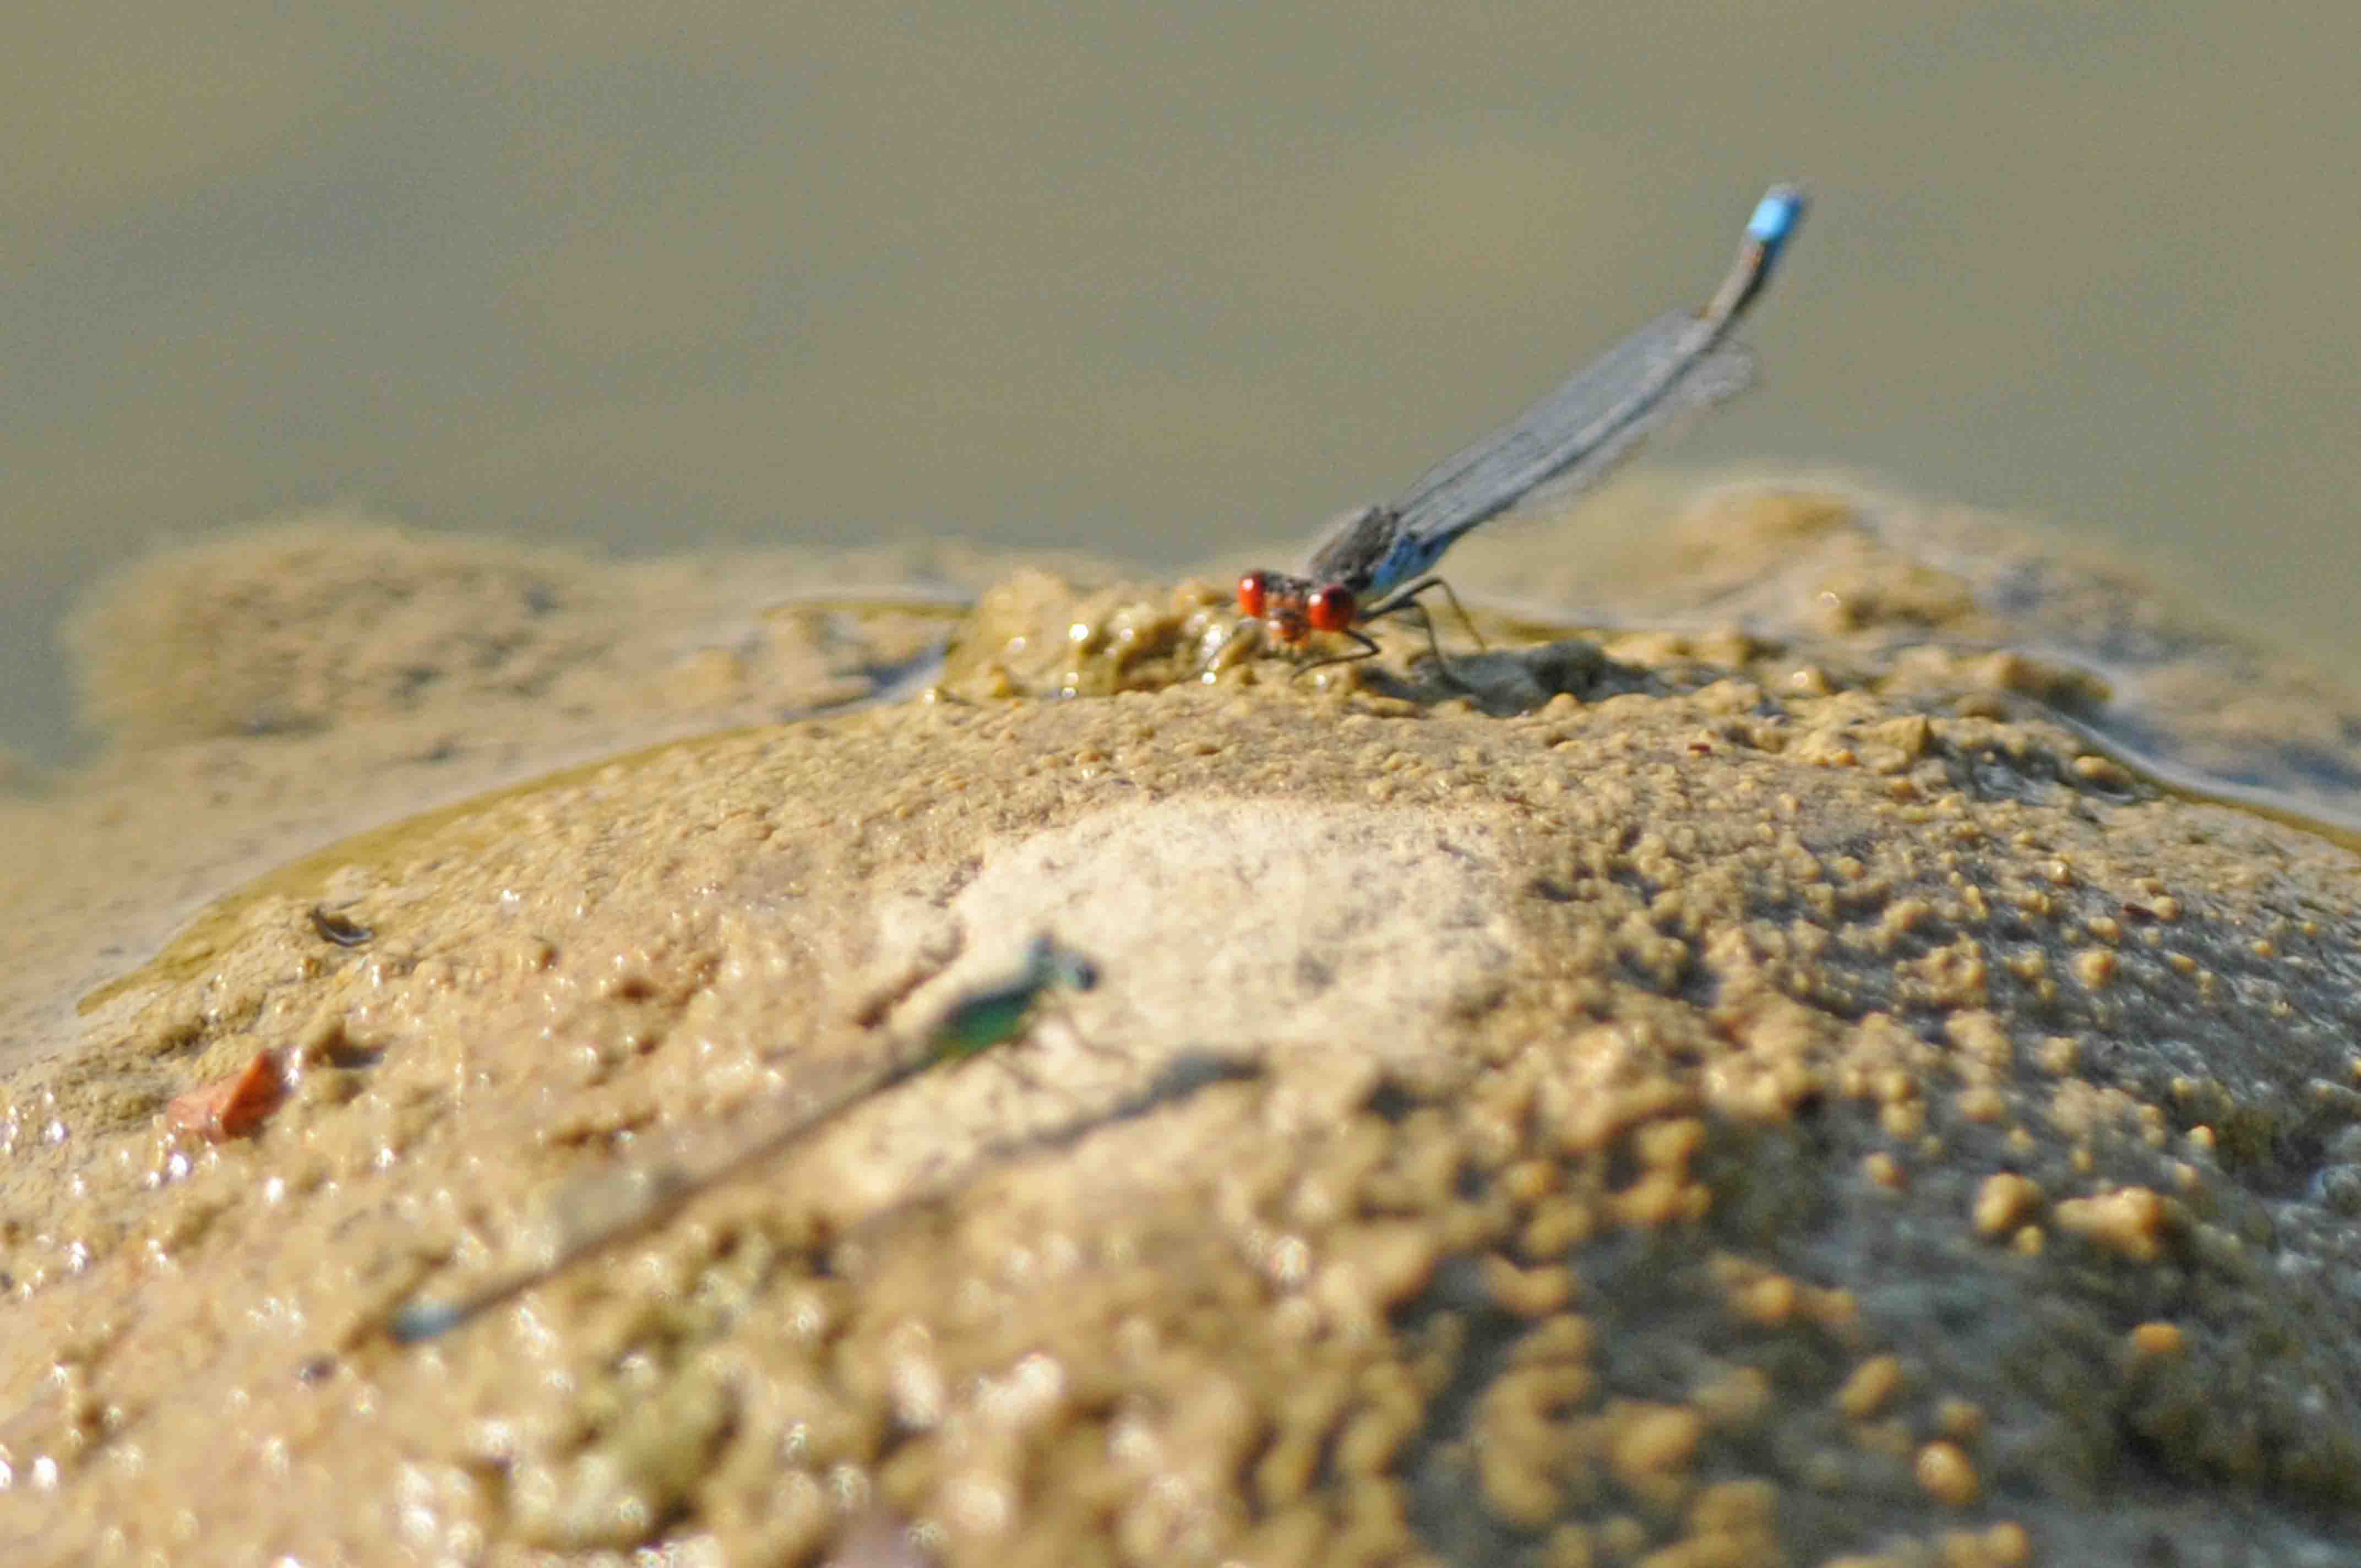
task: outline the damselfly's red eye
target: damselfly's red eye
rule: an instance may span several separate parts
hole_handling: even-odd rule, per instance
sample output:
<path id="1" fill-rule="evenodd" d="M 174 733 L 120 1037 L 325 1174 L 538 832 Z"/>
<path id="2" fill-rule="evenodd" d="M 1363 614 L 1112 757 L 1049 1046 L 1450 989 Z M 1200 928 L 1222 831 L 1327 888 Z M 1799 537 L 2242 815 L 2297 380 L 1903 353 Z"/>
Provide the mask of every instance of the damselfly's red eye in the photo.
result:
<path id="1" fill-rule="evenodd" d="M 1268 573 L 1257 570 L 1246 574 L 1240 578 L 1236 588 L 1238 603 L 1243 613 L 1249 618 L 1259 619 L 1265 615 L 1268 605 Z"/>
<path id="2" fill-rule="evenodd" d="M 1331 584 L 1319 589 L 1311 596 L 1307 609 L 1308 620 L 1312 628 L 1323 631 L 1342 631 L 1352 626 L 1356 608 L 1356 598 L 1352 591 L 1339 585 Z"/>

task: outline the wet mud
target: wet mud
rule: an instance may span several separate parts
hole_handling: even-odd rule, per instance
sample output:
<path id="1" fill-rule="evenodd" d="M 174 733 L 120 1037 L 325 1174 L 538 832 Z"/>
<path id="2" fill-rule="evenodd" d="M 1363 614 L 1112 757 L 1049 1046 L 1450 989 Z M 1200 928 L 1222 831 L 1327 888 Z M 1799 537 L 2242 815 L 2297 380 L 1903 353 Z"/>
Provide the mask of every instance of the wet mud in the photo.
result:
<path id="1" fill-rule="evenodd" d="M 1501 609 L 1477 542 L 1462 585 L 1488 648 L 1387 633 L 1388 659 L 1300 678 L 1257 646 L 1214 585 L 980 560 L 583 565 L 336 523 L 161 560 L 93 612 L 92 705 L 116 743 L 88 773 L 8 806 L 8 916 L 27 943 L 0 994 L 0 1540 L 13 1561 L 1034 1563 L 1981 1563 L 2334 1561 L 2361 1500 L 2361 889 L 2338 795 L 2342 695 L 2023 536 L 1825 486 L 1713 493 L 1650 531 L 1653 562 L 1518 592 L 1595 610 Z M 1098 971 L 1003 1045 L 911 1078 L 750 1163 L 717 1157 L 873 1065 L 1013 967 L 1049 931 Z M 423 1344 L 394 1342 L 394 1315 L 544 1259 L 678 1171 L 661 1221 Z"/>

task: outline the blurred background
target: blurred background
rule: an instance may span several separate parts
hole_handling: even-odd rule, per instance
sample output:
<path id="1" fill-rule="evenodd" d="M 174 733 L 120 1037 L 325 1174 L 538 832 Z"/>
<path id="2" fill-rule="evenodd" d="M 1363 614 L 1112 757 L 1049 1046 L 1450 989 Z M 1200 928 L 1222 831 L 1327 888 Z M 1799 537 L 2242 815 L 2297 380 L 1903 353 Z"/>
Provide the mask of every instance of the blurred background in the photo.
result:
<path id="1" fill-rule="evenodd" d="M 1049 8 L 1008 3 L 818 7 L 725 0 L 357 7 L 33 2 L 0 55 L 0 748 L 54 761 L 72 747 L 59 618 L 99 573 L 153 547 L 333 499 L 428 527 L 626 551 L 939 535 L 1099 550 L 1159 567 L 1301 537 L 1342 505 L 1383 496 L 1658 311 L 1703 300 L 1763 184 L 1795 176 L 1816 192 L 1814 217 L 1748 334 L 1765 358 L 1765 386 L 1657 462 L 1852 468 L 1908 491 L 2015 510 L 2162 559 L 2228 615 L 2348 667 L 2358 655 L 2361 307 L 2349 278 L 2361 241 L 2361 11 L 2347 5 L 1819 3 L 1756 5 Z"/>

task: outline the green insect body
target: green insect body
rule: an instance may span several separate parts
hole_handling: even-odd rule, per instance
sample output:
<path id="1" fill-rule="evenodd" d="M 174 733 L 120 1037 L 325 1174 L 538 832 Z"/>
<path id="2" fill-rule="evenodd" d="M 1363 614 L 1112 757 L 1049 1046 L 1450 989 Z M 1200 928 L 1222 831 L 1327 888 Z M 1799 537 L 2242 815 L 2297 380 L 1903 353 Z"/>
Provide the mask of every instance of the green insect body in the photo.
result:
<path id="1" fill-rule="evenodd" d="M 1083 992 L 1094 988 L 1097 979 L 1096 968 L 1087 958 L 1060 947 L 1047 935 L 1037 937 L 1029 947 L 1024 970 L 1011 981 L 972 993 L 952 1006 L 932 1032 L 934 1059 L 957 1059 L 970 1057 L 1016 1036 L 1043 992 L 1058 982 Z"/>

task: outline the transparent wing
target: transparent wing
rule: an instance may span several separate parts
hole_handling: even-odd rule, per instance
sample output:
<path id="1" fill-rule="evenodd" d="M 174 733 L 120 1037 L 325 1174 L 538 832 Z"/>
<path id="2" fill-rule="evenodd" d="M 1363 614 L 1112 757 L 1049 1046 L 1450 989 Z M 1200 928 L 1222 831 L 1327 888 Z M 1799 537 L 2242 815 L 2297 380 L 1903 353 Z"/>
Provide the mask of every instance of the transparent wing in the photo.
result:
<path id="1" fill-rule="evenodd" d="M 1507 424 L 1426 472 L 1393 506 L 1402 543 L 1400 577 L 1423 570 L 1466 531 L 1535 495 L 1568 496 L 1596 483 L 1649 437 L 1688 416 L 1728 400 L 1752 385 L 1755 371 L 1753 356 L 1694 312 L 1670 313 L 1635 333 Z"/>
<path id="2" fill-rule="evenodd" d="M 1726 339 L 1708 353 L 1690 362 L 1664 393 L 1609 432 L 1566 467 L 1526 491 L 1523 499 L 1530 502 L 1563 500 L 1599 482 L 1647 441 L 1684 433 L 1692 418 L 1743 393 L 1754 384 L 1759 370 L 1752 350 L 1741 344 Z"/>

